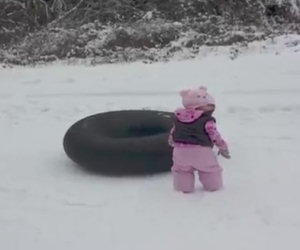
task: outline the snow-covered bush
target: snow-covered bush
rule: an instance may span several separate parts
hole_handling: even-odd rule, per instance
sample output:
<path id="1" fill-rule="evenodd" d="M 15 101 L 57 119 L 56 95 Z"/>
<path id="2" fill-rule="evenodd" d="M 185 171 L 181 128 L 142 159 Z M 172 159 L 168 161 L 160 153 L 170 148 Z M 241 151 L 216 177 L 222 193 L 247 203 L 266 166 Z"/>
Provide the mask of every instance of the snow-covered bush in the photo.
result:
<path id="1" fill-rule="evenodd" d="M 93 63 L 142 60 L 150 61 L 167 60 L 179 52 L 184 52 L 189 58 L 194 56 L 202 45 L 209 46 L 243 44 L 272 35 L 288 33 L 299 33 L 300 10 L 300 0 L 167 0 L 163 1 L 157 0 L 54 0 L 47 1 L 40 0 L 3 0 L 0 4 L 0 62 L 8 62 L 22 64 L 44 62 L 60 59 L 83 58 L 91 59 Z"/>

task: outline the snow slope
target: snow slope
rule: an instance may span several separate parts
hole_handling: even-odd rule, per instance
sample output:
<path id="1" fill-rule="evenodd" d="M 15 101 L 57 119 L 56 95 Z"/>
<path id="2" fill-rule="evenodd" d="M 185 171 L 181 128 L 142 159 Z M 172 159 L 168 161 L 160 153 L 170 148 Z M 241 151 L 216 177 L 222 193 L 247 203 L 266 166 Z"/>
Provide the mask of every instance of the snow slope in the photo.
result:
<path id="1" fill-rule="evenodd" d="M 209 56 L 204 59 L 149 65 L 138 63 L 126 65 L 106 65 L 94 67 L 53 65 L 48 67 L 0 69 L 0 250 L 77 250 L 81 249 L 134 250 L 218 250 L 223 249 L 242 250 L 298 250 L 300 246 L 300 169 L 298 157 L 300 145 L 300 51 L 286 49 L 280 52 L 254 53 L 241 56 L 232 61 L 226 56 Z M 63 152 L 62 139 L 69 126 L 79 119 L 95 113 L 111 110 L 144 108 L 173 111 L 179 104 L 178 89 L 205 84 L 217 99 L 216 115 L 220 129 L 230 146 L 232 160 L 219 159 L 224 167 L 225 189 L 219 192 L 207 193 L 202 191 L 199 184 L 194 194 L 186 195 L 172 191 L 172 174 L 167 174 L 138 178 L 112 178 L 88 175 L 76 168 Z"/>

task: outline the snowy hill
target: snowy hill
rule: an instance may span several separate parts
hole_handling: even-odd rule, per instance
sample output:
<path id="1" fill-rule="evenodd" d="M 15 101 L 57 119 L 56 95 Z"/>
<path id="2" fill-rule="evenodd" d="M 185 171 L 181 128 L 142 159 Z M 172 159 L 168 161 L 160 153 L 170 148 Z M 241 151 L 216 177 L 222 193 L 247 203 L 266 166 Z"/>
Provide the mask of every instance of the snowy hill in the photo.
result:
<path id="1" fill-rule="evenodd" d="M 231 60 L 225 55 L 211 55 L 198 60 L 151 64 L 105 65 L 94 67 L 54 65 L 45 67 L 0 69 L 0 247 L 4 250 L 77 250 L 81 249 L 126 250 L 199 250 L 218 250 L 222 249 L 239 250 L 266 250 L 299 249 L 300 217 L 300 170 L 298 161 L 300 133 L 300 51 L 296 47 L 283 49 L 268 51 L 262 53 L 257 51 L 240 56 L 235 60 Z M 110 110 L 145 108 L 172 111 L 180 105 L 178 90 L 197 85 L 206 85 L 217 101 L 216 115 L 220 130 L 229 143 L 232 160 L 219 159 L 224 168 L 225 189 L 215 193 L 204 193 L 199 185 L 195 193 L 186 195 L 172 191 L 172 174 L 135 178 L 112 178 L 88 175 L 76 168 L 63 152 L 62 141 L 64 134 L 71 124 L 88 115 Z"/>

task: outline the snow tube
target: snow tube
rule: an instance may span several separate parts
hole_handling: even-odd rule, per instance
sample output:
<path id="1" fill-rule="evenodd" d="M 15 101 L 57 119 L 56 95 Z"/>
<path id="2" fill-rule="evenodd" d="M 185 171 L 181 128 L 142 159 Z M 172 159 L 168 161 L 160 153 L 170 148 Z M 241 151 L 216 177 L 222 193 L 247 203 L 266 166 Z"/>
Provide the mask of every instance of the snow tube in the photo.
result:
<path id="1" fill-rule="evenodd" d="M 98 173 L 110 175 L 134 175 L 151 174 L 169 171 L 172 165 L 171 150 L 167 143 L 168 135 L 172 125 L 172 114 L 168 112 L 153 111 L 147 110 L 129 110 L 127 111 L 117 111 L 102 113 L 87 117 L 77 122 L 71 126 L 65 135 L 63 142 L 64 149 L 67 155 L 75 162 L 86 170 L 94 173 Z"/>

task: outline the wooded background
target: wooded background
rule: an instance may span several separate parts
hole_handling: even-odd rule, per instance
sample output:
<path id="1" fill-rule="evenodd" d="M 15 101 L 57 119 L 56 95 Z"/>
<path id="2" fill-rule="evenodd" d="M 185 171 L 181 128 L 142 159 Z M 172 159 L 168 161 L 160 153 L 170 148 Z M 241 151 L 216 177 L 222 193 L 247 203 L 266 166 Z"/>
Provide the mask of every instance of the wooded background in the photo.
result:
<path id="1" fill-rule="evenodd" d="M 97 56 L 94 48 L 94 53 L 87 52 L 87 43 L 91 48 L 91 42 L 97 35 L 98 49 L 108 49 L 115 50 L 119 47 L 146 49 L 165 46 L 179 38 L 185 32 L 190 31 L 195 32 L 196 38 L 187 42 L 187 47 L 219 44 L 228 44 L 262 38 L 258 33 L 264 33 L 264 35 L 293 32 L 299 32 L 300 10 L 300 0 L 0 0 L 0 48 L 10 51 L 21 49 L 28 57 L 34 54 L 41 56 L 53 54 L 57 58 L 64 58 L 71 55 L 76 57 Z M 35 47 L 37 42 L 50 40 L 62 47 L 59 51 L 42 52 L 32 51 L 28 46 Z M 105 42 L 105 46 L 99 47 L 99 36 L 107 35 L 108 31 L 113 33 L 115 38 Z M 228 39 L 223 39 L 225 32 L 229 37 L 228 30 L 242 31 L 246 34 L 244 38 L 233 35 Z M 84 30 L 89 38 L 82 39 Z M 53 32 L 58 41 L 53 41 Z M 251 32 L 252 38 L 247 37 Z M 140 36 L 144 31 L 144 37 Z M 256 33 L 254 39 L 252 33 Z"/>

